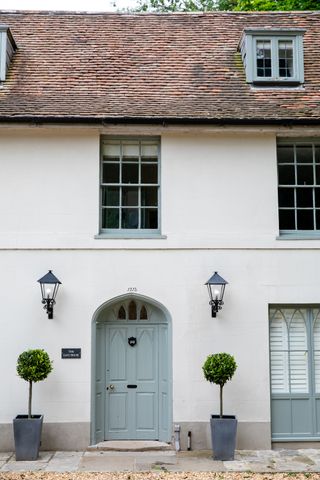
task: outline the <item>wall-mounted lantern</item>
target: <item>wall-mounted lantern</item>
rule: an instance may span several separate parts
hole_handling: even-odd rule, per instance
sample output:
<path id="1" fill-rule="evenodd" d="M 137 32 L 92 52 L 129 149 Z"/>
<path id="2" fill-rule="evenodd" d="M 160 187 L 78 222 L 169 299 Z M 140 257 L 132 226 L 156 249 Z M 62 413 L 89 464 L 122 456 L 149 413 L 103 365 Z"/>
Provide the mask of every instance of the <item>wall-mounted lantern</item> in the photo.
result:
<path id="1" fill-rule="evenodd" d="M 223 298 L 226 284 L 229 283 L 223 279 L 216 271 L 212 276 L 206 283 L 210 299 L 209 303 L 211 306 L 212 317 L 214 318 L 219 310 L 221 310 L 223 303 Z"/>
<path id="2" fill-rule="evenodd" d="M 42 303 L 48 315 L 48 319 L 53 319 L 53 307 L 56 302 L 55 301 L 58 290 L 61 283 L 55 275 L 54 275 L 50 269 L 49 272 L 37 281 L 41 284 L 40 285 L 42 298 Z"/>

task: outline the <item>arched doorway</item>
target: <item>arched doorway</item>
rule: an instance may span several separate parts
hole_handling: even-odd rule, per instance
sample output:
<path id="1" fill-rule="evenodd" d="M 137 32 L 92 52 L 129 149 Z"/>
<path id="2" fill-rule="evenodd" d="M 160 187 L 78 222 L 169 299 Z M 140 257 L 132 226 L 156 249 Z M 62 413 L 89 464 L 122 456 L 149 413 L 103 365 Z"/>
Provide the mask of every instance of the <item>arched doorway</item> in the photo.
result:
<path id="1" fill-rule="evenodd" d="M 93 444 L 106 440 L 158 440 L 170 442 L 171 438 L 172 413 L 171 374 L 171 324 L 169 312 L 159 303 L 149 298 L 134 293 L 115 298 L 101 306 L 96 312 L 93 319 L 92 358 L 93 362 L 92 383 L 92 429 L 91 438 Z"/>

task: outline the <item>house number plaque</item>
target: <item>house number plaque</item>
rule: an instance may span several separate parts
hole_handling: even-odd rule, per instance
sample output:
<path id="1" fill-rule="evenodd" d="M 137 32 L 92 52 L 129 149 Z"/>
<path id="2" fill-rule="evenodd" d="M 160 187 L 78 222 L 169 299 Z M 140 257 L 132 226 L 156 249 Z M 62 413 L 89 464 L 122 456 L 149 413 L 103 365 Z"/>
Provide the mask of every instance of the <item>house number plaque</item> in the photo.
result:
<path id="1" fill-rule="evenodd" d="M 64 359 L 81 359 L 81 348 L 62 348 L 61 351 L 61 358 Z"/>

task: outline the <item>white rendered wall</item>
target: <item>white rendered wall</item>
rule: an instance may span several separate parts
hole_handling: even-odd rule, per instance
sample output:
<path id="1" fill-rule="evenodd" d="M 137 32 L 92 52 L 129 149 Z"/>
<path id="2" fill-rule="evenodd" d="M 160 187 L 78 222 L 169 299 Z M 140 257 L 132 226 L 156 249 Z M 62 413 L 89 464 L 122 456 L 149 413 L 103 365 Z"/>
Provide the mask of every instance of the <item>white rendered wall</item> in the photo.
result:
<path id="1" fill-rule="evenodd" d="M 268 303 L 319 303 L 320 266 L 319 243 L 278 241 L 276 149 L 275 135 L 196 135 L 192 137 L 169 134 L 162 136 L 161 157 L 162 232 L 167 238 L 155 240 L 115 240 L 93 239 L 98 232 L 99 184 L 99 132 L 86 130 L 35 129 L 2 131 L 0 137 L 0 326 L 0 356 L 2 388 L 0 399 L 0 423 L 9 423 L 14 416 L 26 410 L 27 384 L 16 376 L 15 365 L 18 354 L 26 348 L 45 348 L 54 360 L 54 370 L 47 381 L 34 386 L 34 412 L 44 413 L 47 422 L 90 422 L 91 354 L 91 323 L 95 310 L 103 303 L 136 287 L 137 293 L 157 300 L 169 310 L 173 320 L 173 419 L 179 421 L 207 421 L 210 414 L 218 411 L 218 389 L 203 380 L 201 368 L 207 354 L 223 350 L 234 354 L 239 367 L 233 381 L 225 387 L 225 413 L 235 413 L 242 422 L 269 422 L 270 416 L 268 323 Z M 58 296 L 53 320 L 49 321 L 41 307 L 38 280 L 50 267 L 63 283 Z M 215 269 L 228 281 L 224 308 L 215 319 L 211 319 L 205 283 Z M 62 347 L 82 347 L 82 360 L 60 360 Z"/>
<path id="2" fill-rule="evenodd" d="M 205 135 L 174 135 L 169 133 L 161 136 L 161 160 L 162 234 L 167 236 L 167 240 L 141 241 L 130 241 L 130 247 L 145 248 L 184 248 L 279 246 L 275 239 L 278 229 L 277 210 L 276 135 L 268 134 L 246 135 L 235 134 Z M 9 129 L 0 131 L 0 157 L 1 165 L 0 188 L 0 247 L 37 248 L 102 248 L 127 248 L 128 240 L 94 240 L 99 228 L 99 132 L 94 130 L 33 128 L 28 130 L 15 130 Z"/>

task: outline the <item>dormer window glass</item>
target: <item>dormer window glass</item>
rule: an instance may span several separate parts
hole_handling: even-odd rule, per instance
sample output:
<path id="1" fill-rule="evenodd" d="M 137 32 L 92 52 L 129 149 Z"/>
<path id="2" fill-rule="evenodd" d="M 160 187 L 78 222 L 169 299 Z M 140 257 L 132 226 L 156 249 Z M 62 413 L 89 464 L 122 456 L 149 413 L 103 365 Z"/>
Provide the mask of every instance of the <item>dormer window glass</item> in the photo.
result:
<path id="1" fill-rule="evenodd" d="M 7 72 L 9 68 L 14 53 L 17 49 L 17 47 L 10 30 L 6 25 L 0 25 L 0 81 L 5 81 L 7 76 Z"/>
<path id="2" fill-rule="evenodd" d="M 256 40 L 256 73 L 258 77 L 268 78 L 272 76 L 271 59 L 271 42 L 267 40 Z"/>
<path id="3" fill-rule="evenodd" d="M 279 77 L 284 78 L 290 78 L 294 77 L 293 60 L 293 40 L 278 40 L 278 59 Z"/>
<path id="4" fill-rule="evenodd" d="M 303 83 L 304 79 L 303 68 L 303 44 L 302 42 L 303 30 L 297 30 L 293 31 L 285 29 L 279 30 L 257 30 L 249 29 L 245 31 L 239 46 L 246 72 L 247 82 L 255 84 L 281 84 L 285 83 L 290 84 L 296 84 Z"/>

